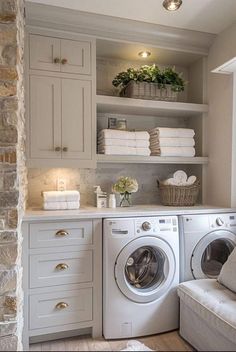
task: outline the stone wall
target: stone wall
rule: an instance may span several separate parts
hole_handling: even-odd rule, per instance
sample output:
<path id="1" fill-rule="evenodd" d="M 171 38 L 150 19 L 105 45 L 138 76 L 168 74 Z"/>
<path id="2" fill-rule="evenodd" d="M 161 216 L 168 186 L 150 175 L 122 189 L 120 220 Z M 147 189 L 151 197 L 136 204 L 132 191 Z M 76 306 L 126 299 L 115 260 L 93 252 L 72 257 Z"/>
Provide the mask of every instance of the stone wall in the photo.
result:
<path id="1" fill-rule="evenodd" d="M 24 143 L 24 104 L 23 71 L 24 29 L 24 5 L 23 0 L 1 0 L 0 3 L 0 350 L 8 351 L 18 350 L 22 349 L 21 339 L 23 322 L 22 313 L 21 264 L 21 221 L 24 210 L 26 182 L 26 177 Z"/>

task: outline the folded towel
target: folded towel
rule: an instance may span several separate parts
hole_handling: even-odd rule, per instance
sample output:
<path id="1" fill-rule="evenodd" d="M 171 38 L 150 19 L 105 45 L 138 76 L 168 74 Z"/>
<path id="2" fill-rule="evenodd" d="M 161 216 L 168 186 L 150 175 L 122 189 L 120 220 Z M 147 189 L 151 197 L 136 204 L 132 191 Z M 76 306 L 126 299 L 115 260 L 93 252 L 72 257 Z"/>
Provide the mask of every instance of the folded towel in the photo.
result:
<path id="1" fill-rule="evenodd" d="M 98 141 L 98 145 L 101 146 L 118 146 L 129 147 L 148 148 L 150 144 L 149 140 L 134 140 L 116 139 L 112 138 L 114 139 L 99 139 Z"/>
<path id="2" fill-rule="evenodd" d="M 44 202 L 43 206 L 45 210 L 66 210 L 79 209 L 80 207 L 80 202 L 78 201 L 73 202 L 73 201 L 71 202 Z"/>
<path id="3" fill-rule="evenodd" d="M 152 151 L 151 155 L 161 156 L 180 157 L 194 157 L 195 155 L 195 148 L 191 147 L 161 147 L 156 151 L 154 152 Z"/>
<path id="4" fill-rule="evenodd" d="M 44 203 L 45 202 L 70 202 L 68 201 L 74 202 L 75 200 L 75 202 L 80 200 L 80 193 L 77 191 L 50 191 L 46 192 L 43 192 Z"/>
<path id="5" fill-rule="evenodd" d="M 183 138 L 193 138 L 195 134 L 194 130 L 193 129 L 177 128 L 172 128 L 158 127 L 149 131 L 150 135 L 152 136 L 156 136 L 159 138 L 168 138 L 172 137 Z"/>
<path id="6" fill-rule="evenodd" d="M 102 154 L 113 155 L 131 155 L 148 156 L 152 153 L 151 152 L 149 148 L 138 148 L 130 147 L 112 146 L 105 146 L 98 149 L 98 152 Z"/>
<path id="7" fill-rule="evenodd" d="M 151 148 L 160 147 L 170 147 L 174 146 L 179 147 L 194 147 L 195 145 L 195 143 L 194 138 L 163 138 L 151 137 L 150 142 L 150 144 Z"/>
<path id="8" fill-rule="evenodd" d="M 132 132 L 128 131 L 116 130 L 108 129 L 104 129 L 99 133 L 98 137 L 99 139 L 103 138 L 108 139 L 115 139 L 142 140 L 149 140 L 150 137 L 148 132 L 144 131 Z"/>

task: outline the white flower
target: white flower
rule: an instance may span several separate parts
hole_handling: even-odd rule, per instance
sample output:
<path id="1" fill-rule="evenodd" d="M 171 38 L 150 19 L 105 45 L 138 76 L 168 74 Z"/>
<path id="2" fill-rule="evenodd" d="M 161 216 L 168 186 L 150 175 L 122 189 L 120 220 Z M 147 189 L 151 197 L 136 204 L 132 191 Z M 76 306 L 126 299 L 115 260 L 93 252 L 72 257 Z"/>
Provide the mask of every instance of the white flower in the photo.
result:
<path id="1" fill-rule="evenodd" d="M 114 193 L 134 193 L 138 191 L 138 184 L 137 180 L 130 177 L 123 177 L 123 176 L 118 179 L 118 180 L 113 186 L 112 188 Z"/>

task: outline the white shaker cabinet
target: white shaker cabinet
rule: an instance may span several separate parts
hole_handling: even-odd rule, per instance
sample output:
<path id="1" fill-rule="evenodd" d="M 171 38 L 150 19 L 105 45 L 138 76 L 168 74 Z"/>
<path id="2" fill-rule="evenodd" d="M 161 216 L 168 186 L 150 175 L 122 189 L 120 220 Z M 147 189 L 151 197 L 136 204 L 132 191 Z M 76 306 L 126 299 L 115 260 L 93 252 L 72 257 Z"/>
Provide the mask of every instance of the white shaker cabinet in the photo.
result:
<path id="1" fill-rule="evenodd" d="M 92 110 L 91 106 L 92 102 L 91 81 L 72 79 L 64 79 L 46 76 L 30 75 L 30 85 L 31 89 L 30 96 L 30 129 L 29 133 L 30 143 L 30 158 L 89 160 L 92 159 L 92 145 L 91 141 L 92 135 Z"/>
<path id="2" fill-rule="evenodd" d="M 80 74 L 84 74 L 88 75 L 91 74 L 91 43 L 88 41 L 83 41 L 69 40 L 36 35 L 31 34 L 29 43 L 30 47 L 30 68 L 35 69 L 67 73 Z"/>
<path id="3" fill-rule="evenodd" d="M 62 38 L 57 37 L 58 33 L 54 36 L 46 36 L 39 33 L 29 33 L 28 48 L 27 95 L 27 124 L 28 136 L 27 141 L 28 167 L 71 167 L 92 168 L 96 167 L 96 116 L 95 87 L 96 82 L 95 75 L 96 71 L 95 58 L 95 40 L 79 35 L 73 36 L 69 40 L 62 32 Z"/>
<path id="4" fill-rule="evenodd" d="M 29 341 L 34 342 L 72 336 L 76 334 L 92 334 L 93 338 L 102 336 L 102 220 L 91 219 L 71 220 L 62 220 L 58 217 L 51 220 L 24 221 L 22 226 L 23 240 L 23 254 L 22 258 L 24 275 L 23 274 L 24 297 L 24 330 L 23 334 L 24 350 L 29 350 Z"/>

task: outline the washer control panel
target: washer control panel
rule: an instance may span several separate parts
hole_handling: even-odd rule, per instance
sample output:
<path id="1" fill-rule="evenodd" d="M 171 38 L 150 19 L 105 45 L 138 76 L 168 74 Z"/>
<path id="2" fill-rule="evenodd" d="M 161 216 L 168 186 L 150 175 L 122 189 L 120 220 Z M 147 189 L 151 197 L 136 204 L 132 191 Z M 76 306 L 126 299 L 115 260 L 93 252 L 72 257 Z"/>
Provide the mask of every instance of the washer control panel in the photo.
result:
<path id="1" fill-rule="evenodd" d="M 233 228 L 231 229 L 236 228 L 236 215 L 235 213 L 232 213 L 228 214 L 220 214 L 210 215 L 210 227 L 215 229 L 220 228 L 229 228 L 227 229 Z"/>
<path id="2" fill-rule="evenodd" d="M 160 217 L 144 218 L 140 218 L 135 220 L 135 230 L 136 234 L 155 234 L 159 232 L 177 232 L 178 230 L 178 221 L 177 217 L 173 216 L 171 217 Z"/>

